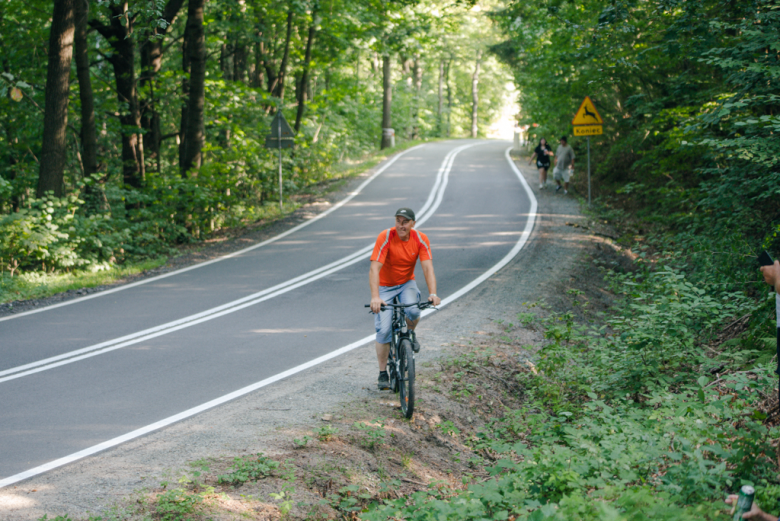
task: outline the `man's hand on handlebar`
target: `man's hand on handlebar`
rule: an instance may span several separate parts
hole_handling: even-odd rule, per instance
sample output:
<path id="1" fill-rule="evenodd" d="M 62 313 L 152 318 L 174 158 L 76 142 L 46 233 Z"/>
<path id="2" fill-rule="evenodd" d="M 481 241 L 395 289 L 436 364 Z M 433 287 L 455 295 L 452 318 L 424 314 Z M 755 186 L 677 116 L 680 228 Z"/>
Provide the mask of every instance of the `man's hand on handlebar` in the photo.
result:
<path id="1" fill-rule="evenodd" d="M 434 307 L 439 305 L 441 302 L 441 300 L 437 295 L 433 294 L 435 295 L 431 295 L 428 297 L 428 301 L 431 302 Z"/>
<path id="2" fill-rule="evenodd" d="M 376 314 L 377 314 L 381 311 L 382 307 L 386 305 L 386 303 L 379 297 L 372 297 L 370 305 L 371 311 Z"/>

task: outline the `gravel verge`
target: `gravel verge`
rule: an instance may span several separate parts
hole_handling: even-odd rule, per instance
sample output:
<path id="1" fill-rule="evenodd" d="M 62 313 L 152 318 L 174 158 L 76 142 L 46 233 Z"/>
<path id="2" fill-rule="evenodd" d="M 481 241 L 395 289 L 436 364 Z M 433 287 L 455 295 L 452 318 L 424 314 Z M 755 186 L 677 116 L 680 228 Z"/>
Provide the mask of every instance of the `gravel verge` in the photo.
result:
<path id="1" fill-rule="evenodd" d="M 164 429 L 0 491 L 0 517 L 7 521 L 34 520 L 44 516 L 67 515 L 77 519 L 114 512 L 128 498 L 159 486 L 161 481 L 174 480 L 180 470 L 190 462 L 207 458 L 222 458 L 259 452 L 273 454 L 283 446 L 289 447 L 291 434 L 320 425 L 323 414 L 337 414 L 357 402 L 386 403 L 389 395 L 375 391 L 376 363 L 372 346 L 368 345 L 302 373 Z M 433 362 L 449 355 L 472 339 L 498 330 L 495 324 L 500 320 L 511 321 L 522 303 L 545 301 L 555 310 L 566 307 L 566 291 L 594 274 L 585 264 L 587 251 L 605 243 L 580 214 L 580 203 L 576 198 L 555 193 L 551 187 L 539 191 L 536 171 L 519 160 L 518 166 L 536 194 L 539 203 L 537 222 L 531 239 L 517 257 L 487 281 L 454 303 L 425 319 L 417 330 L 424 348 L 417 358 L 421 374 Z M 365 178 L 368 172 L 326 198 L 300 210 L 282 222 L 221 243 L 215 250 L 203 249 L 192 253 L 192 263 L 239 249 L 296 225 L 340 198 Z"/>

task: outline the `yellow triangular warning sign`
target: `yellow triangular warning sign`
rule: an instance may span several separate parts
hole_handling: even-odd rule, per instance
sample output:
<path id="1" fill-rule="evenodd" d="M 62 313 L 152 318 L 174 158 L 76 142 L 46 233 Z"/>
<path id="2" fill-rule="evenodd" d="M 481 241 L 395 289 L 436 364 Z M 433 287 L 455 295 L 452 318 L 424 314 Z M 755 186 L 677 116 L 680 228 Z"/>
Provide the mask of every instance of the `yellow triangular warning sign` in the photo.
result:
<path id="1" fill-rule="evenodd" d="M 590 98 L 586 96 L 576 114 L 572 122 L 572 125 L 599 125 L 603 124 L 603 121 Z"/>

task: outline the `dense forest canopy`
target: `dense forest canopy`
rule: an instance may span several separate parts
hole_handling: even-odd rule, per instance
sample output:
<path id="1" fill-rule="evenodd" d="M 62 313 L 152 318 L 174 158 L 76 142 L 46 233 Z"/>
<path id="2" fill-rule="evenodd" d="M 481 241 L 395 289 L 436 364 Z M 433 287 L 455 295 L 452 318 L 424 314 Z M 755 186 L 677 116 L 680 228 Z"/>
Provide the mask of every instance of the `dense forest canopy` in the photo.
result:
<path id="1" fill-rule="evenodd" d="M 166 253 L 172 244 L 201 239 L 216 231 L 272 215 L 278 205 L 277 151 L 264 147 L 271 120 L 280 107 L 297 133 L 295 150 L 284 152 L 284 193 L 292 195 L 338 174 L 337 164 L 391 145 L 381 129 L 394 128 L 396 141 L 482 135 L 512 100 L 505 95 L 512 75 L 486 48 L 498 41 L 484 7 L 435 1 L 247 0 L 101 0 L 1 0 L 0 9 L 0 256 L 5 273 L 109 268 L 114 264 Z"/>
<path id="2" fill-rule="evenodd" d="M 538 2 L 509 2 L 492 15 L 506 35 L 503 42 L 490 48 L 511 66 L 520 90 L 521 123 L 539 125 L 530 129 L 536 139 L 571 134 L 571 115 L 586 94 L 592 98 L 605 121 L 604 135 L 592 138 L 597 173 L 595 186 L 604 196 L 618 192 L 631 207 L 655 213 L 677 228 L 732 235 L 734 248 L 749 256 L 761 245 L 777 247 L 774 221 L 780 217 L 780 158 L 780 140 L 773 134 L 780 129 L 779 51 L 780 5 L 775 0 L 723 1 L 712 0 L 578 1 L 543 0 Z M 575 147 L 584 152 L 584 138 L 575 139 Z M 745 264 L 745 257 L 734 257 L 735 262 Z"/>

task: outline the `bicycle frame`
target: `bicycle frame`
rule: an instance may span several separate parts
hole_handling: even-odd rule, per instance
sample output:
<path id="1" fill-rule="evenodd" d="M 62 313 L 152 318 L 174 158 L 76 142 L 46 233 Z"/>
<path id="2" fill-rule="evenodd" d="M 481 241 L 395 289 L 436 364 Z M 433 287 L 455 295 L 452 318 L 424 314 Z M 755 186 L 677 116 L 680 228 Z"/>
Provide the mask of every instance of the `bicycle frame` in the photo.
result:
<path id="1" fill-rule="evenodd" d="M 408 336 L 408 327 L 406 319 L 405 307 L 399 306 L 400 302 L 397 296 L 392 300 L 395 305 L 393 308 L 393 315 L 391 323 L 392 337 L 388 357 L 388 367 L 392 364 L 393 368 L 391 376 L 391 387 L 394 392 L 398 390 L 398 387 L 403 379 L 399 378 L 400 372 L 400 361 L 399 348 L 401 339 Z"/>
<path id="2" fill-rule="evenodd" d="M 418 302 L 411 304 L 401 304 L 400 299 L 396 296 L 391 303 L 382 306 L 380 310 L 384 311 L 389 307 L 393 308 L 391 322 L 391 340 L 388 353 L 387 368 L 391 391 L 400 393 L 401 409 L 406 418 L 412 418 L 414 410 L 414 404 L 415 358 L 411 342 L 405 309 L 407 307 L 418 306 L 421 310 L 433 306 L 430 302 Z"/>

